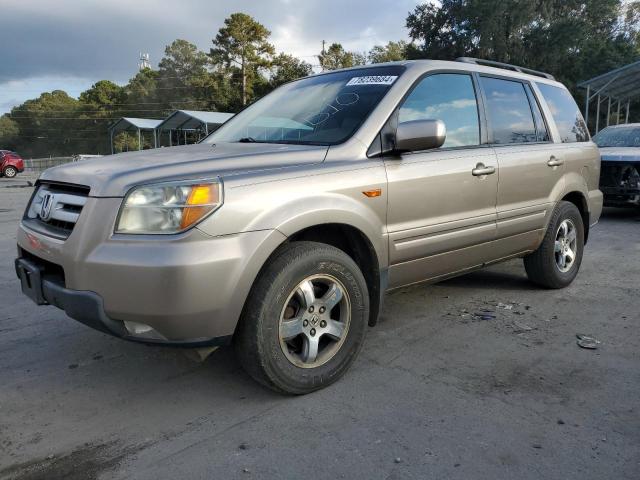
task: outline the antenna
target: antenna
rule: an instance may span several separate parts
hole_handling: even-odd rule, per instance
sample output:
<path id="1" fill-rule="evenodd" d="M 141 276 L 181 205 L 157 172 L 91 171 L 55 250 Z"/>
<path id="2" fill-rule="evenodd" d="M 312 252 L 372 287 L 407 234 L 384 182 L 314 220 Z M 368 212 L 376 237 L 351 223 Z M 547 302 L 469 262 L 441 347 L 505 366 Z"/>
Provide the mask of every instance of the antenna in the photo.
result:
<path id="1" fill-rule="evenodd" d="M 138 66 L 140 71 L 146 69 L 151 68 L 150 62 L 150 58 L 149 53 L 140 53 L 139 56 L 139 62 Z"/>

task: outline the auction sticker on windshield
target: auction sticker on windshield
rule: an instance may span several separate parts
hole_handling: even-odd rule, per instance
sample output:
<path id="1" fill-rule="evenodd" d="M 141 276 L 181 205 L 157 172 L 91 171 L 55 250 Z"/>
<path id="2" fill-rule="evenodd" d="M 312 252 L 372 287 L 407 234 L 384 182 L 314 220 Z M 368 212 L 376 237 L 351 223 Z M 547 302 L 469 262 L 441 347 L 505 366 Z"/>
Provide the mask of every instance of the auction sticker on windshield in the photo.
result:
<path id="1" fill-rule="evenodd" d="M 363 85 L 391 85 L 399 77 L 395 76 L 388 76 L 368 76 L 354 77 L 349 80 L 346 84 L 346 86 Z"/>

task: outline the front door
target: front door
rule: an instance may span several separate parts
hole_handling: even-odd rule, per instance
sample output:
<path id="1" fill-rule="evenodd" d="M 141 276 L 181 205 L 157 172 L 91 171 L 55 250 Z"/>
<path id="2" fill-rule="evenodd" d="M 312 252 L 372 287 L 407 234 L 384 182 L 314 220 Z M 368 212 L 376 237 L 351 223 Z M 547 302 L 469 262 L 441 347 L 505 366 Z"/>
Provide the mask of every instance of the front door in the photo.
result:
<path id="1" fill-rule="evenodd" d="M 438 119 L 444 121 L 447 131 L 446 142 L 440 149 L 409 153 L 385 159 L 388 179 L 388 222 L 390 264 L 389 281 L 392 288 L 453 273 L 481 264 L 489 258 L 485 245 L 496 238 L 496 201 L 498 173 L 495 151 L 481 142 L 480 118 L 475 86 L 472 76 L 466 73 L 434 73 L 422 79 L 411 92 L 400 108 L 398 122 L 422 119 Z"/>

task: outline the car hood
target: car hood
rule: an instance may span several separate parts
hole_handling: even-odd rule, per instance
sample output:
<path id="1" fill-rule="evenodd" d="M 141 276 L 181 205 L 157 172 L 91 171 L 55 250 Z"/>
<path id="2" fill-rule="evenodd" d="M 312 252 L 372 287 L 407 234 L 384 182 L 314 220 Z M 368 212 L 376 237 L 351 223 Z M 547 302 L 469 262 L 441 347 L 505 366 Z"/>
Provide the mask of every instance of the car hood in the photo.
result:
<path id="1" fill-rule="evenodd" d="M 601 156 L 602 161 L 631 162 L 640 162 L 640 147 L 604 147 L 599 149 Z"/>
<path id="2" fill-rule="evenodd" d="M 130 152 L 75 162 L 46 170 L 39 179 L 44 180 L 62 182 L 89 186 L 92 197 L 121 197 L 133 186 L 150 182 L 218 176 L 222 177 L 247 172 L 323 162 L 328 146 L 313 146 L 255 143 L 220 143 L 218 144 L 199 144 Z"/>

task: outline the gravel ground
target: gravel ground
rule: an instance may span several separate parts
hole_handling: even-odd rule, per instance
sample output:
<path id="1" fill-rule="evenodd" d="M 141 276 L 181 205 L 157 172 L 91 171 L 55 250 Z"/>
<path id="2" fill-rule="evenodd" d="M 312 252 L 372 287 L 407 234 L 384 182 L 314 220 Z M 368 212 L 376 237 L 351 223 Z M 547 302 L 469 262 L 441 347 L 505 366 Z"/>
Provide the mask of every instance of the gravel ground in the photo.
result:
<path id="1" fill-rule="evenodd" d="M 13 269 L 16 224 L 32 191 L 19 180 L 0 180 L 0 478 L 43 479 L 272 478 L 455 479 L 640 479 L 640 219 L 636 211 L 607 210 L 592 234 L 578 279 L 562 291 L 543 291 L 527 282 L 521 261 L 512 261 L 432 286 L 418 285 L 388 294 L 380 325 L 370 330 L 364 350 L 348 374 L 334 386 L 304 397 L 283 397 L 259 387 L 240 368 L 230 348 L 219 349 L 204 363 L 195 363 L 176 349 L 142 346 L 113 339 L 73 321 L 53 307 L 37 307 L 21 294 Z M 589 333 L 601 341 L 596 351 L 577 347 L 576 334 Z M 483 321 L 476 313 L 491 312 Z"/>

